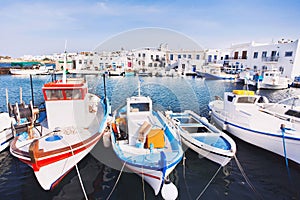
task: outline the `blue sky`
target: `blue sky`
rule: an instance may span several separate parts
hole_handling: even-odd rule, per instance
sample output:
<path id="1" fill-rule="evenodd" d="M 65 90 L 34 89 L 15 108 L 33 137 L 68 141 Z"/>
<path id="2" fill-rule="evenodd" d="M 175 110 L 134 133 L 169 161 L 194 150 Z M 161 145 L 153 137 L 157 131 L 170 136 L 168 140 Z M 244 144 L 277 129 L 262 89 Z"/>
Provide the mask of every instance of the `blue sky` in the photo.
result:
<path id="1" fill-rule="evenodd" d="M 16 57 L 30 54 L 34 55 L 49 54 L 63 51 L 65 42 L 67 39 L 69 52 L 91 51 L 99 44 L 114 36 L 127 31 L 147 27 L 157 27 L 176 31 L 192 39 L 205 48 L 227 48 L 233 43 L 240 43 L 253 41 L 266 42 L 283 38 L 295 40 L 300 37 L 300 0 L 294 0 L 197 0 L 187 0 L 145 1 L 129 0 L 125 1 L 117 0 L 74 0 L 70 1 L 64 0 L 0 0 L 1 4 L 0 11 L 0 55 L 5 55 Z"/>

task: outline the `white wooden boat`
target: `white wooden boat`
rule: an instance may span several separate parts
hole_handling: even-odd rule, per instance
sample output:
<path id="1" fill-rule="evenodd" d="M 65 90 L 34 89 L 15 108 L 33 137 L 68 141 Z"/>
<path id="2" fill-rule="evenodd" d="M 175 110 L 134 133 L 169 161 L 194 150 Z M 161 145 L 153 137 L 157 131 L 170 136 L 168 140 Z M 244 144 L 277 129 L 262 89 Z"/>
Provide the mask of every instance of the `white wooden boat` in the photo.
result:
<path id="1" fill-rule="evenodd" d="M 174 113 L 171 111 L 167 111 L 166 114 L 167 118 L 170 119 L 170 124 L 171 128 L 180 133 L 182 141 L 186 146 L 190 148 L 196 152 L 201 156 L 205 157 L 210 160 L 224 166 L 232 159 L 236 152 L 236 145 L 234 141 L 226 134 L 218 129 L 216 127 L 209 123 L 207 119 L 198 115 L 192 111 L 187 110 L 181 113 Z"/>
<path id="2" fill-rule="evenodd" d="M 165 124 L 166 120 L 163 114 L 152 110 L 152 100 L 148 97 L 137 95 L 139 96 L 133 96 L 127 99 L 127 104 L 119 110 L 114 111 L 113 117 L 113 121 L 111 125 L 112 130 L 111 135 L 111 140 L 113 149 L 117 156 L 127 167 L 140 176 L 152 187 L 156 195 L 166 187 L 174 189 L 169 191 L 173 194 L 178 194 L 176 187 L 173 184 L 168 182 L 168 175 L 173 171 L 177 164 L 181 161 L 183 154 L 180 141 L 180 136 L 178 135 Z M 165 195 L 163 191 L 161 195 Z M 168 187 L 171 185 L 175 187 Z"/>
<path id="3" fill-rule="evenodd" d="M 33 106 L 32 103 L 28 106 L 20 108 L 18 104 L 10 106 L 10 111 L 17 122 L 13 127 L 13 133 L 15 137 L 12 142 L 10 148 L 12 155 L 18 158 L 32 168 L 38 181 L 43 189 L 48 190 L 54 187 L 79 161 L 87 155 L 101 138 L 107 126 L 107 120 L 110 109 L 108 100 L 89 93 L 87 84 L 83 79 L 77 78 L 65 79 L 44 84 L 42 90 L 45 102 L 45 109 L 39 109 Z"/>
<path id="4" fill-rule="evenodd" d="M 212 121 L 224 130 L 226 130 L 235 136 L 247 142 L 285 157 L 295 162 L 300 163 L 300 156 L 299 152 L 300 146 L 300 107 L 295 105 L 295 100 L 300 98 L 297 97 L 290 101 L 292 105 L 285 103 L 269 103 L 266 97 L 255 95 L 253 91 L 235 90 L 232 92 L 225 92 L 224 96 L 224 100 L 216 100 L 209 103 L 209 107 Z"/>
<path id="5" fill-rule="evenodd" d="M 2 112 L 4 113 L 0 113 L 0 152 L 7 148 L 10 144 L 13 138 L 12 130 L 11 129 L 11 125 L 15 123 L 15 120 L 10 117 L 9 114 L 10 113 Z"/>

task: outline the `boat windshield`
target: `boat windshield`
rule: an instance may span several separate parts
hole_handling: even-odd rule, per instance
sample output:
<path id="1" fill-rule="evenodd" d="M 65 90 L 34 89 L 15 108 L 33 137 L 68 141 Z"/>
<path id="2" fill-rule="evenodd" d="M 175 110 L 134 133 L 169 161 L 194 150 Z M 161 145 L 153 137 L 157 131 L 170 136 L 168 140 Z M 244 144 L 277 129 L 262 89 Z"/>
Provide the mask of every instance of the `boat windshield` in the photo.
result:
<path id="1" fill-rule="evenodd" d="M 149 111 L 150 109 L 149 103 L 131 103 L 130 106 L 130 111 L 133 112 L 142 112 Z"/>
<path id="2" fill-rule="evenodd" d="M 237 103 L 243 103 L 254 104 L 255 103 L 257 98 L 252 96 L 243 96 L 245 97 L 240 97 L 237 99 Z"/>

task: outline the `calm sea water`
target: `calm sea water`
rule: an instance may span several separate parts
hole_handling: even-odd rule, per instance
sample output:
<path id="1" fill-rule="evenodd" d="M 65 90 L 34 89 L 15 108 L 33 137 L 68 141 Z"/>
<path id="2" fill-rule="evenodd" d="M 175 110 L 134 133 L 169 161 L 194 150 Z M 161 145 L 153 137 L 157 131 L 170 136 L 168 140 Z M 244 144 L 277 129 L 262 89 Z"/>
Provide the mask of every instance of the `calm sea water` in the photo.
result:
<path id="1" fill-rule="evenodd" d="M 290 177 L 288 175 L 284 159 L 274 154 L 246 143 L 232 136 L 237 144 L 237 158 L 245 172 L 242 173 L 234 159 L 226 166 L 220 170 L 205 191 L 205 187 L 219 169 L 218 165 L 204 158 L 199 158 L 197 154 L 187 148 L 185 152 L 185 162 L 181 162 L 175 169 L 170 177 L 177 187 L 179 192 L 178 199 L 300 199 L 300 166 L 294 163 L 289 163 Z M 84 158 L 78 165 L 85 190 L 90 199 L 107 199 L 113 189 L 110 199 L 162 199 L 161 195 L 155 196 L 149 185 L 143 182 L 141 178 L 134 173 L 120 172 L 121 165 L 112 167 L 111 163 L 117 161 L 111 149 L 103 147 L 101 140 L 90 155 Z M 154 104 L 154 109 L 159 110 L 171 109 L 175 111 L 190 109 L 208 118 L 208 111 L 207 104 L 217 96 L 223 96 L 223 92 L 242 88 L 244 86 L 230 82 L 206 80 L 198 78 L 165 78 L 147 77 L 142 79 L 142 95 L 150 96 Z M 0 199 L 85 199 L 83 194 L 76 171 L 72 170 L 57 187 L 50 191 L 44 191 L 37 181 L 31 168 L 9 154 L 9 150 L 5 150 L 0 155 Z M 4 75 L 0 77 L 0 111 L 6 111 L 5 89 L 8 88 L 9 102 L 19 102 L 19 88 L 22 87 L 23 99 L 27 104 L 31 98 L 30 82 L 28 77 Z M 137 94 L 137 77 L 106 78 L 107 94 L 111 101 L 113 110 L 124 104 L 127 97 Z M 51 80 L 51 76 L 34 76 L 33 80 L 35 105 L 39 105 L 43 100 L 41 89 L 42 85 Z M 300 94 L 300 89 L 289 89 L 277 91 L 261 91 L 260 93 L 266 96 L 272 101 L 277 101 L 287 97 L 291 93 Z M 90 92 L 103 96 L 103 81 L 101 76 L 87 76 Z M 250 179 L 250 184 L 245 180 L 245 175 Z M 204 193 L 200 196 L 202 190 Z"/>

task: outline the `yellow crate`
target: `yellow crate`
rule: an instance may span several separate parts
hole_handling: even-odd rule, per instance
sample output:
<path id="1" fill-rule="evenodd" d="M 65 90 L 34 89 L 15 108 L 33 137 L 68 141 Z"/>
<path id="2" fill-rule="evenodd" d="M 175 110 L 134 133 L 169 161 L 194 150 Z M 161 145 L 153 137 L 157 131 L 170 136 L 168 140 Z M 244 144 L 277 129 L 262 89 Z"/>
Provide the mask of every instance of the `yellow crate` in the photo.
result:
<path id="1" fill-rule="evenodd" d="M 152 143 L 154 148 L 164 148 L 165 144 L 164 135 L 164 131 L 161 129 L 152 129 L 147 135 L 145 144 L 145 148 L 150 148 L 150 144 Z"/>

